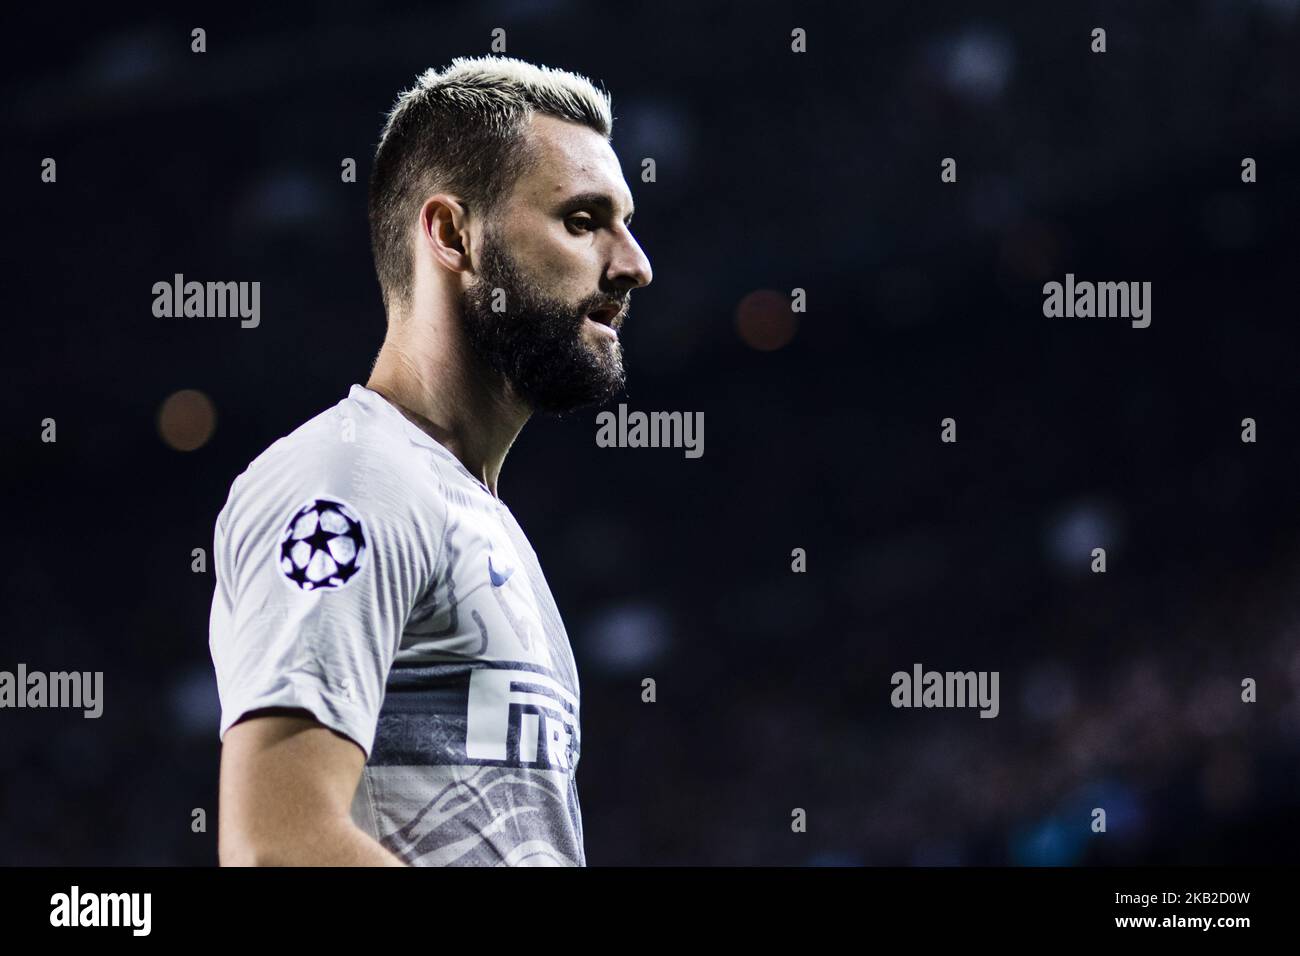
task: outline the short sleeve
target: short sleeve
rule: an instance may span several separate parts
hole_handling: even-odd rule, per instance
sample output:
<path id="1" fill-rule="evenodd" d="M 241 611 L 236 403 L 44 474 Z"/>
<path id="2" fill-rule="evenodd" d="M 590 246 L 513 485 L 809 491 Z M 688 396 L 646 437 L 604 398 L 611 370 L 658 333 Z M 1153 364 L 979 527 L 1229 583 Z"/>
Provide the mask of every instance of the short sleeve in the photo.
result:
<path id="1" fill-rule="evenodd" d="M 419 504 L 399 468 L 364 446 L 329 440 L 274 446 L 237 479 L 216 524 L 214 546 L 215 587 L 210 622 L 210 645 L 221 704 L 220 737 L 247 712 L 270 707 L 304 708 L 324 725 L 356 741 L 369 759 L 387 679 L 410 610 L 434 574 L 437 517 Z"/>

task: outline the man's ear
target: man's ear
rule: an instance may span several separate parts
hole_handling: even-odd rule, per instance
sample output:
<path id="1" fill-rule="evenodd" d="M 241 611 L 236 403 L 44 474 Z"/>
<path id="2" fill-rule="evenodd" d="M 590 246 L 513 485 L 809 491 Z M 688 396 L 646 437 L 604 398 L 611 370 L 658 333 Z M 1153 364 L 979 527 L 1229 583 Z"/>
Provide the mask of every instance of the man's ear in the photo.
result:
<path id="1" fill-rule="evenodd" d="M 468 230 L 468 210 L 466 205 L 455 197 L 444 193 L 429 197 L 421 207 L 420 216 L 420 236 L 423 244 L 438 265 L 456 272 L 468 271 L 471 267 L 470 254 L 471 245 Z"/>

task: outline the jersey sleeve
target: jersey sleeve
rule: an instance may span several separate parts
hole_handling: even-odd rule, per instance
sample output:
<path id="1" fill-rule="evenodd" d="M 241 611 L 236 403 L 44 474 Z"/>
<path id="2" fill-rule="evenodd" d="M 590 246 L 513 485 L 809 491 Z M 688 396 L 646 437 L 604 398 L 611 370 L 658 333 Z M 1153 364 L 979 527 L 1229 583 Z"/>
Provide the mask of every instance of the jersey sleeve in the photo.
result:
<path id="1" fill-rule="evenodd" d="M 216 670 L 221 707 L 220 737 L 247 712 L 268 707 L 304 708 L 322 724 L 352 739 L 370 756 L 387 679 L 410 609 L 434 577 L 439 518 L 414 498 L 398 467 L 362 446 L 328 440 L 269 451 L 235 481 L 215 528 L 214 565 L 217 577 L 210 622 L 210 648 Z"/>

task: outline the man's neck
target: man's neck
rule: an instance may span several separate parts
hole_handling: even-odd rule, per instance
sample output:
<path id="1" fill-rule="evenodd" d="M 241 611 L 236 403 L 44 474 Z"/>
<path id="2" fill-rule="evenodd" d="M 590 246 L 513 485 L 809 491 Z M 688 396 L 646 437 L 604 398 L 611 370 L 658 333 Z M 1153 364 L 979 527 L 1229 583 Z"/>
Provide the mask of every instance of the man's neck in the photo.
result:
<path id="1" fill-rule="evenodd" d="M 531 411 L 517 399 L 504 379 L 470 356 L 462 340 L 422 343 L 409 341 L 415 336 L 394 335 L 392 325 L 366 386 L 383 396 L 410 420 L 446 448 L 496 497 L 498 477 L 506 454 L 529 417 Z"/>

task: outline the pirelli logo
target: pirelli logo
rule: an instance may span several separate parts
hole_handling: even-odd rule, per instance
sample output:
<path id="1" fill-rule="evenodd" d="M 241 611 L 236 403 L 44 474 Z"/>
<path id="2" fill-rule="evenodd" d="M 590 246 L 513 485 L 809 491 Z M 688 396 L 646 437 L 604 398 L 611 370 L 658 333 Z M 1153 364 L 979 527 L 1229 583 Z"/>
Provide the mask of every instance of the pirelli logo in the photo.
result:
<path id="1" fill-rule="evenodd" d="M 472 759 L 500 761 L 513 765 L 568 770 L 572 768 L 571 757 L 577 722 L 577 699 L 550 675 L 534 670 L 482 667 L 474 670 L 470 676 L 467 707 L 466 756 Z"/>

